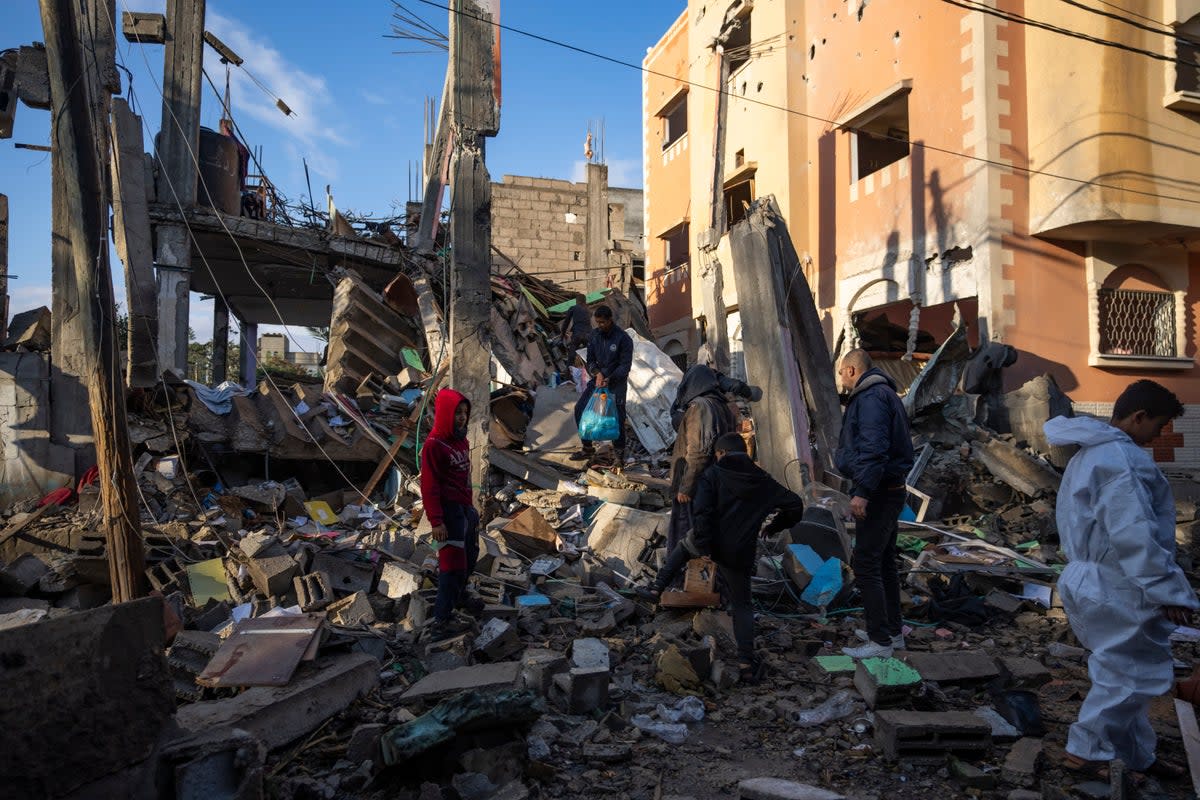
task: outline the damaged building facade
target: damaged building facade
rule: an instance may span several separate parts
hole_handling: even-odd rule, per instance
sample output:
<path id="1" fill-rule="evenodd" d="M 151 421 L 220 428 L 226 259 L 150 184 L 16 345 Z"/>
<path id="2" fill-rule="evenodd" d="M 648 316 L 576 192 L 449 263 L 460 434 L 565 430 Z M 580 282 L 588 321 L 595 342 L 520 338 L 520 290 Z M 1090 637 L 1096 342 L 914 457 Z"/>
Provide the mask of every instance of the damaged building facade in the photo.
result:
<path id="1" fill-rule="evenodd" d="M 1176 39 L 1167 32 L 1197 24 L 1200 2 L 1150 4 L 1163 32 L 1146 31 L 1063 3 L 1037 7 L 1038 20 L 1081 35 L 1070 36 L 1004 18 L 1023 9 L 1000 2 L 992 14 L 933 3 L 916 16 L 903 4 L 742 0 L 720 6 L 695 0 L 646 55 L 643 97 L 648 302 L 656 343 L 669 353 L 719 339 L 714 320 L 722 316 L 734 373 L 744 361 L 738 295 L 728 233 L 755 199 L 772 196 L 788 226 L 832 353 L 860 345 L 877 354 L 904 384 L 953 331 L 956 310 L 966 323 L 970 345 L 996 340 L 1016 348 L 1020 358 L 1005 374 L 1005 390 L 1048 373 L 1082 413 L 1108 415 L 1114 397 L 1133 379 L 1153 378 L 1177 392 L 1190 411 L 1154 445 L 1163 466 L 1196 467 L 1200 458 L 1200 388 L 1195 377 L 1197 278 L 1196 188 L 1175 178 L 1198 168 L 1193 111 L 1200 107 L 1195 67 L 1176 62 Z M 1133 49 L 1100 46 L 1081 37 L 1101 38 Z M 724 80 L 727 95 L 706 91 Z M 1091 58 L 1100 71 L 1076 69 Z"/>
<path id="2" fill-rule="evenodd" d="M 501 181 L 492 185 L 492 238 L 494 267 L 504 272 L 514 264 L 527 274 L 571 290 L 590 292 L 603 288 L 617 288 L 630 296 L 644 299 L 643 203 L 641 190 L 608 186 L 608 165 L 588 162 L 585 182 L 576 183 L 559 179 L 505 175 Z"/>

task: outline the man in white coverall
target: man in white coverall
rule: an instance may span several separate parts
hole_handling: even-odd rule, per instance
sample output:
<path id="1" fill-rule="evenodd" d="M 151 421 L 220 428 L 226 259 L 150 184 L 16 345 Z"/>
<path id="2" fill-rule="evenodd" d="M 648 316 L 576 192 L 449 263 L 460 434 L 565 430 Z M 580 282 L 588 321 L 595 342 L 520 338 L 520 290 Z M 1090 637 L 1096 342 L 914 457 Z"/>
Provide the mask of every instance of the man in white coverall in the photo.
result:
<path id="1" fill-rule="evenodd" d="M 1182 415 L 1183 407 L 1172 392 L 1152 381 L 1142 379 L 1130 385 L 1117 400 L 1109 423 L 1086 417 L 1050 419 L 1043 427 L 1051 444 L 1081 446 L 1066 468 L 1057 500 L 1056 518 L 1061 543 L 1069 561 L 1057 584 L 1072 630 L 1091 654 L 1088 663 L 1091 688 L 1067 737 L 1067 767 L 1104 779 L 1109 762 L 1120 758 L 1133 771 L 1165 778 L 1181 777 L 1183 768 L 1156 759 L 1156 737 L 1147 715 L 1151 700 L 1172 690 L 1173 661 L 1167 637 L 1177 625 L 1185 624 L 1200 603 L 1175 559 L 1175 508 L 1170 484 L 1144 449 L 1170 421 Z"/>

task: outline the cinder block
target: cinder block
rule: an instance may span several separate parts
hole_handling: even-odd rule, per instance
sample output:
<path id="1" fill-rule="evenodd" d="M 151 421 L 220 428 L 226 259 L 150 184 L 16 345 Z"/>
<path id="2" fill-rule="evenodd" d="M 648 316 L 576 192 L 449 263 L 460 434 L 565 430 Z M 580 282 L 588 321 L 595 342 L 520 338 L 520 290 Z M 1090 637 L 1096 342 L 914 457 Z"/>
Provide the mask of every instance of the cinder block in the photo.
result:
<path id="1" fill-rule="evenodd" d="M 1038 688 L 1049 682 L 1052 678 L 1050 671 L 1040 662 L 1032 658 L 1024 657 L 1001 657 L 1000 662 L 1001 668 L 1006 674 L 1012 686 L 1020 688 Z"/>
<path id="2" fill-rule="evenodd" d="M 376 619 L 374 610 L 366 593 L 361 591 L 332 603 L 327 608 L 328 616 L 335 624 L 347 627 L 358 627 L 364 624 L 373 623 Z"/>
<path id="3" fill-rule="evenodd" d="M 999 675 L 999 668 L 994 658 L 981 651 L 948 651 L 944 652 L 907 652 L 902 659 L 917 670 L 924 679 L 947 685 L 978 683 L 990 681 Z"/>
<path id="4" fill-rule="evenodd" d="M 875 737 L 878 749 L 890 760 L 900 759 L 914 763 L 942 764 L 947 752 L 968 754 L 986 752 L 992 745 L 990 725 L 969 712 L 923 712 L 900 710 L 881 710 L 876 713 Z"/>
<path id="5" fill-rule="evenodd" d="M 388 562 L 384 567 L 378 585 L 378 592 L 392 599 L 400 599 L 408 596 L 419 590 L 421 583 L 421 575 L 416 569 L 397 562 Z"/>
<path id="6" fill-rule="evenodd" d="M 327 574 L 332 591 L 342 594 L 352 594 L 356 592 L 367 592 L 371 590 L 375 575 L 375 566 L 369 562 L 352 560 L 325 553 L 318 553 L 313 559 L 313 570 Z"/>
<path id="7" fill-rule="evenodd" d="M 289 555 L 250 559 L 246 565 L 256 588 L 259 592 L 268 597 L 277 597 L 286 594 L 292 585 L 292 581 L 298 570 L 298 565 Z"/>
<path id="8" fill-rule="evenodd" d="M 523 688 L 535 691 L 543 695 L 548 693 L 552 685 L 555 676 L 563 673 L 568 669 L 567 660 L 560 652 L 553 650 L 536 648 L 532 648 L 525 651 L 522 658 L 521 677 L 521 684 Z"/>
<path id="9" fill-rule="evenodd" d="M 558 676 L 566 678 L 569 711 L 573 714 L 588 714 L 607 705 L 609 700 L 609 687 L 611 676 L 609 669 L 601 667 L 589 668 L 571 668 L 565 676 Z"/>
<path id="10" fill-rule="evenodd" d="M 494 662 L 503 661 L 519 652 L 523 649 L 523 645 L 515 627 L 500 619 L 493 619 L 484 625 L 473 646 L 473 653 L 478 660 L 486 662 Z"/>
<path id="11" fill-rule="evenodd" d="M 321 572 L 314 572 L 294 578 L 293 584 L 298 603 L 304 612 L 318 611 L 327 607 L 333 600 L 333 592 L 329 584 L 328 576 Z"/>
<path id="12" fill-rule="evenodd" d="M 854 683 L 870 709 L 898 706 L 906 702 L 915 690 L 920 686 L 922 675 L 898 659 L 892 658 L 869 658 L 858 662 L 855 673 Z"/>

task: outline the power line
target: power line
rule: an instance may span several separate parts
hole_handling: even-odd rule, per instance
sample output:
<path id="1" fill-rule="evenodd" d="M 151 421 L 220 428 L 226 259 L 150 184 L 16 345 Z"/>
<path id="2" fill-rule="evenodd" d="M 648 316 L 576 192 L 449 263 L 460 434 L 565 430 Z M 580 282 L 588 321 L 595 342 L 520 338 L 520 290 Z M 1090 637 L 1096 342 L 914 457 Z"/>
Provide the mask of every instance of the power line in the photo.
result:
<path id="1" fill-rule="evenodd" d="M 289 338 L 294 342 L 288 326 L 274 301 L 261 285 L 250 269 L 239 242 L 218 213 L 217 218 L 236 250 L 248 277 L 271 306 Z M 351 480 L 310 431 L 300 416 L 288 402 L 288 409 L 295 418 L 301 429 L 305 431 L 322 455 L 349 487 L 356 488 L 355 482 Z M 195 236 L 177 190 L 169 176 L 164 174 L 173 198 L 191 240 L 195 242 Z M 223 289 L 202 249 L 198 248 L 201 260 L 213 283 L 217 293 L 225 305 L 230 307 Z M 197 155 L 188 142 L 188 151 L 197 173 L 197 178 L 207 192 L 208 188 L 201 170 Z M 265 378 L 272 388 L 283 397 L 283 393 L 268 370 L 264 370 Z M 249 343 L 243 326 L 238 332 L 244 346 L 256 347 L 256 343 Z M 175 126 L 182 131 L 182 125 L 164 102 L 164 108 L 168 111 Z M 380 509 L 381 514 L 392 524 L 401 524 L 393 517 Z M 163 90 L 151 77 L 151 83 L 165 101 Z M 142 56 L 148 71 L 154 75 L 143 51 Z M 109 21 L 115 39 L 116 35 L 114 19 Z M 155 156 L 158 157 L 156 142 L 151 138 L 152 146 L 155 150 Z M 143 118 L 143 128 L 150 133 L 149 125 Z"/>
<path id="2" fill-rule="evenodd" d="M 856 133 L 867 134 L 878 139 L 887 139 L 932 152 L 936 152 L 1031 176 L 1041 176 L 1102 189 L 1109 189 L 1152 198 L 1200 205 L 1200 199 L 1170 195 L 1064 175 L 966 153 L 920 141 L 915 141 L 892 135 L 869 132 L 857 127 L 841 124 L 834 120 L 755 98 L 737 95 L 726 88 L 719 88 L 650 68 L 578 46 L 445 6 L 431 0 L 417 0 L 422 3 L 453 13 L 493 25 L 499 29 L 643 73 L 667 79 L 691 87 L 719 94 L 725 94 L 736 100 L 782 112 Z M 941 0 L 968 10 L 984 11 L 954 0 Z M 1162 59 L 1161 54 L 1152 54 Z"/>
<path id="3" fill-rule="evenodd" d="M 1183 66 L 1195 67 L 1194 63 L 1181 60 L 1172 55 L 1157 52 L 1115 41 L 1098 37 L 1012 12 L 1010 12 L 984 5 L 978 0 L 940 0 L 944 3 L 967 10 L 980 12 L 1006 21 L 1024 25 L 1095 44 L 1146 56 L 1158 60 Z"/>
<path id="4" fill-rule="evenodd" d="M 1136 17 L 1158 24 L 1164 24 L 1154 18 L 1140 13 L 1127 8 L 1105 0 L 1097 0 L 1100 4 L 1113 9 L 1124 12 Z"/>

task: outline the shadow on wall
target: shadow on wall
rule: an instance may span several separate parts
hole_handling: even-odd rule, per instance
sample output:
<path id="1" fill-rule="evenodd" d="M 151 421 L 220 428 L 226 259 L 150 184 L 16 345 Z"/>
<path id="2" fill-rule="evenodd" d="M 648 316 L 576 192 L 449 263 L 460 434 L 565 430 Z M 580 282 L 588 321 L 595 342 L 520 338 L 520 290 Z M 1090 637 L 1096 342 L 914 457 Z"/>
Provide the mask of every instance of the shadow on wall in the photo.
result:
<path id="1" fill-rule="evenodd" d="M 0 508 L 25 500 L 41 497 L 55 489 L 73 484 L 75 475 L 75 451 L 71 447 L 54 443 L 50 438 L 50 400 L 51 369 L 48 356 L 40 353 L 0 352 L 0 446 L 3 456 L 0 466 Z"/>
<path id="2" fill-rule="evenodd" d="M 1045 374 L 1052 376 L 1058 386 L 1063 392 L 1068 394 L 1079 387 L 1079 380 L 1071 368 L 1061 363 L 1050 360 L 1028 350 L 1019 350 L 1017 362 L 1011 367 L 1003 371 L 1004 392 L 1011 391 L 1021 386 L 1030 379 Z"/>

